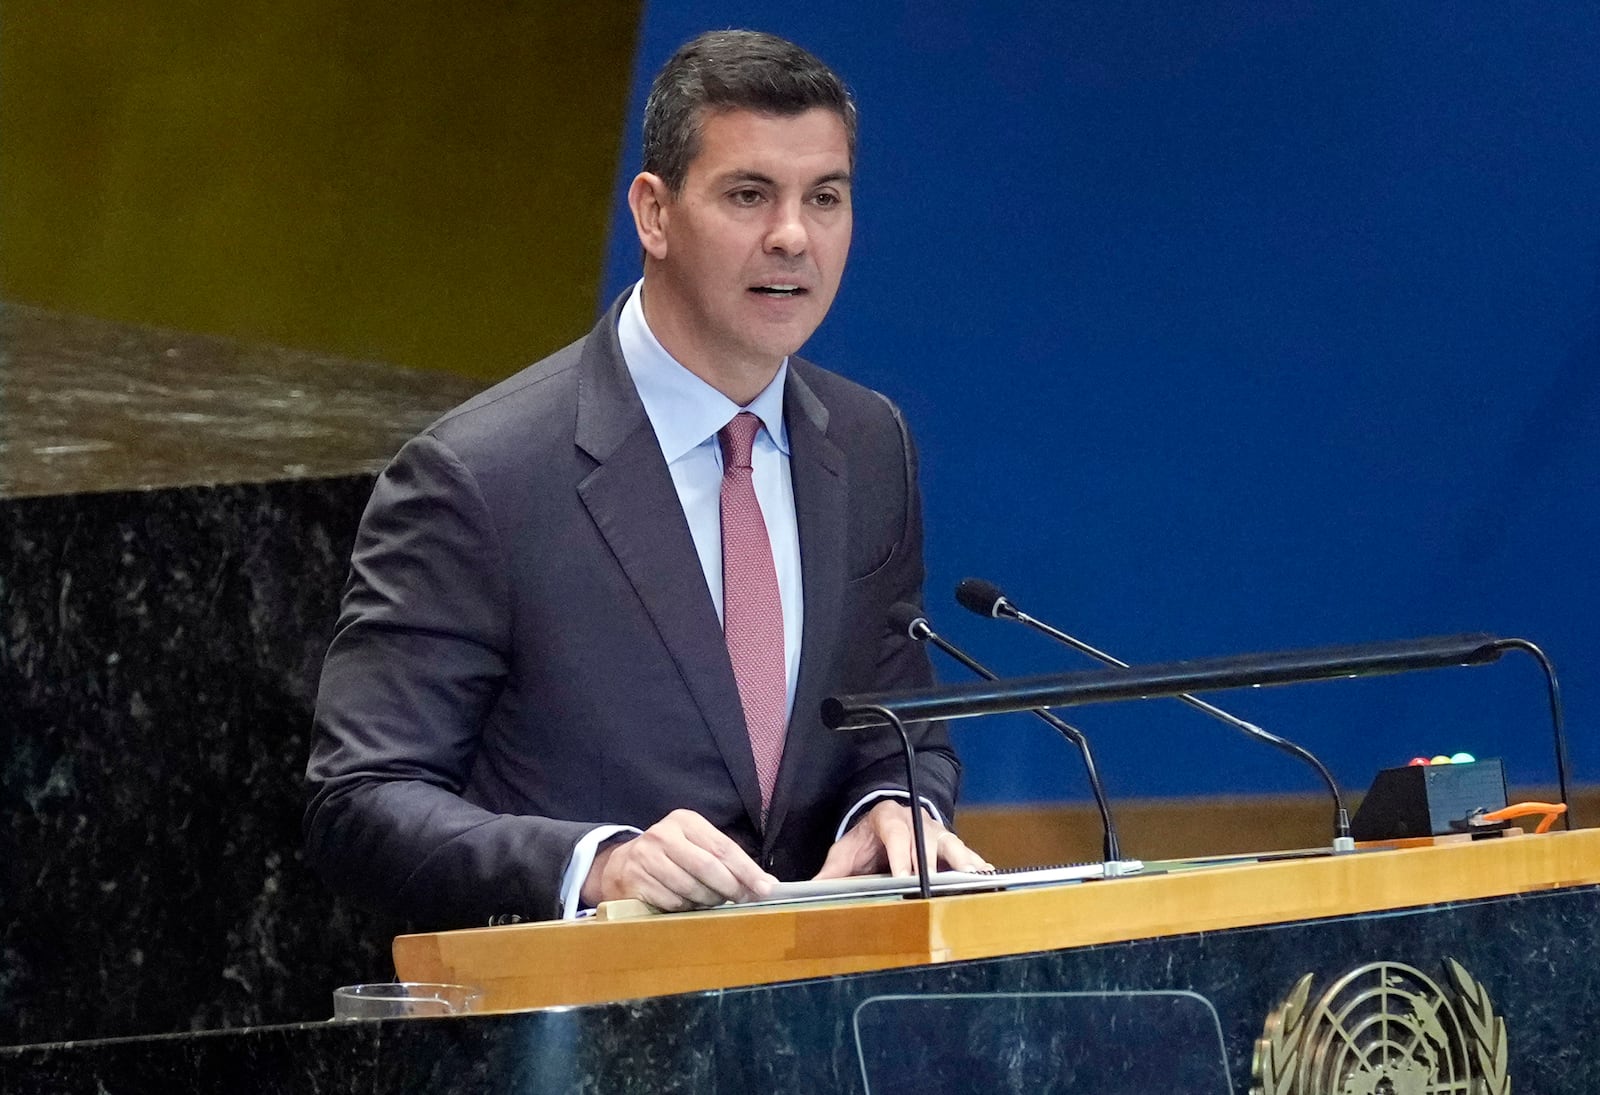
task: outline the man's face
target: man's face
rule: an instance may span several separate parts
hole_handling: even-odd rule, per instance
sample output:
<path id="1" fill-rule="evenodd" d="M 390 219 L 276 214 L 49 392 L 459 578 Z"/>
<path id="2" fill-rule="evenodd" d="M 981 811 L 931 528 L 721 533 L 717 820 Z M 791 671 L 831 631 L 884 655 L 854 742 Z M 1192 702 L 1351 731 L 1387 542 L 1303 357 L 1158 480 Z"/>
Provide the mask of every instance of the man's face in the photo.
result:
<path id="1" fill-rule="evenodd" d="M 771 116 L 738 109 L 704 115 L 699 152 L 690 165 L 681 193 L 661 200 L 659 235 L 643 240 L 654 265 L 647 275 L 646 314 L 663 346 L 700 375 L 769 377 L 783 358 L 799 349 L 825 317 L 838 288 L 852 236 L 850 158 L 844 122 L 833 111 L 817 108 L 795 116 Z"/>

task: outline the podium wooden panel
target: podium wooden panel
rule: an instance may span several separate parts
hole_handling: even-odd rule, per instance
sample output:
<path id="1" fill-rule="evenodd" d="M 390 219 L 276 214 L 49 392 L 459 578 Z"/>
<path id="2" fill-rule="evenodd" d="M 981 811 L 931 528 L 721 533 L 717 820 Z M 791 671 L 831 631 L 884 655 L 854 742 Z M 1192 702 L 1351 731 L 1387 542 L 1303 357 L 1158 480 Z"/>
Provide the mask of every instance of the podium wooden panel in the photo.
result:
<path id="1" fill-rule="evenodd" d="M 1600 883 L 1600 829 L 1333 856 L 1214 866 L 1081 884 L 918 900 L 884 899 L 762 909 L 731 909 L 624 920 L 543 923 L 402 936 L 393 941 L 397 975 L 404 980 L 468 983 L 485 988 L 487 1010 L 502 1011 L 591 1003 L 1084 946 L 1111 942 L 1354 914 Z"/>

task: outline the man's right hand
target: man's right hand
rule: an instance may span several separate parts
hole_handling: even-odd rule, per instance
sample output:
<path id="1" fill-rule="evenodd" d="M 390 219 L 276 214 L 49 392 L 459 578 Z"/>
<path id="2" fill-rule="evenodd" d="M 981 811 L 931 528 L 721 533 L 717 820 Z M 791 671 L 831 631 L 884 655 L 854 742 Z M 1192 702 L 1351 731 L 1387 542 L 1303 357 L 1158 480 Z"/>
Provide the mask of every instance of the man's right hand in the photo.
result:
<path id="1" fill-rule="evenodd" d="M 778 880 L 762 869 L 736 844 L 695 811 L 677 809 L 637 837 L 600 848 L 580 891 L 583 903 L 592 907 L 607 901 L 633 897 L 664 911 L 716 906 L 729 901 L 757 900 L 768 896 Z"/>

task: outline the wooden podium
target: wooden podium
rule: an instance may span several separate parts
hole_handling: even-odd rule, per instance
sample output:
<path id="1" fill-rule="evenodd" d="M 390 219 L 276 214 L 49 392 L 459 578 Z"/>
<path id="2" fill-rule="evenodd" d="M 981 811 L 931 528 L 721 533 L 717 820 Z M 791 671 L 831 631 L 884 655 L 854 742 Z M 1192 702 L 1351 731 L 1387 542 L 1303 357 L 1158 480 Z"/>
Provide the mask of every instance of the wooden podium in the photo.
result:
<path id="1" fill-rule="evenodd" d="M 1600 831 L 1576 831 L 1312 859 L 1226 864 L 1050 888 L 913 900 L 889 899 L 495 928 L 401 937 L 393 950 L 401 978 L 479 983 L 497 1015 L 326 1023 L 0 1049 L 0 1091 L 15 1092 L 191 1090 L 456 1095 L 574 1090 L 636 1093 L 759 1092 L 775 1095 L 967 1095 L 970 1091 L 1047 1090 L 1113 1095 L 1249 1095 L 1259 1061 L 1270 1059 L 1273 1091 L 1309 1095 L 1384 1089 L 1343 1070 L 1318 1088 L 1283 1083 L 1292 1062 L 1317 1064 L 1325 1047 L 1398 1048 L 1400 1067 L 1427 1053 L 1405 1031 L 1443 1006 L 1506 1038 L 1478 1079 L 1427 1088 L 1460 1092 L 1494 1074 L 1494 1091 L 1594 1095 L 1600 1081 Z M 1320 1023 L 1335 1001 L 1361 1001 L 1352 1025 Z M 1432 977 L 1440 994 L 1407 996 L 1426 988 L 1411 975 Z M 1481 1058 L 1488 1041 L 1450 1043 Z M 1308 1018 L 1289 1036 L 1289 1010 Z M 1471 988 L 1450 980 L 1453 970 L 1470 974 Z"/>
<path id="2" fill-rule="evenodd" d="M 1031 953 L 1201 932 L 1320 919 L 1600 884 L 1600 830 L 1581 830 L 1319 857 L 1187 867 L 1104 881 L 918 900 L 885 898 L 759 909 L 731 909 L 630 919 L 545 923 L 401 936 L 394 941 L 395 970 L 401 980 L 477 984 L 485 989 L 487 1010 L 506 1011 L 603 1002 Z"/>

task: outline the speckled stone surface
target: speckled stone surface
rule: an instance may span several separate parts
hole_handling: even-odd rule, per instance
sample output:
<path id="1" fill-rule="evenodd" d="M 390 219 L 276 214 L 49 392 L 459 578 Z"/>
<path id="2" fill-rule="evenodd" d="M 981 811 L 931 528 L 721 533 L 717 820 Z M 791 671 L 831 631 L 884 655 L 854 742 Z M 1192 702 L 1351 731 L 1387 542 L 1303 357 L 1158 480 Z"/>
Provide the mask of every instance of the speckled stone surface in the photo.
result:
<path id="1" fill-rule="evenodd" d="M 857 1046 L 856 1015 L 862 1004 L 901 994 L 1191 992 L 1208 1000 L 1219 1021 L 1232 1091 L 1249 1091 L 1251 1052 L 1266 1017 L 1305 972 L 1317 974 L 1316 991 L 1353 966 L 1378 960 L 1403 961 L 1438 977 L 1444 957 L 1454 957 L 1481 983 L 1508 1028 L 1512 1090 L 1547 1095 L 1586 1095 L 1600 1089 L 1600 944 L 1592 927 L 1600 915 L 1600 887 L 1588 887 L 1379 914 L 1122 943 L 1064 951 L 597 1006 L 494 1016 L 352 1024 L 319 1024 L 104 1043 L 0 1050 L 0 1088 L 21 1095 L 54 1091 L 131 1095 L 178 1090 L 301 1092 L 352 1091 L 457 1095 L 559 1091 L 610 1092 L 863 1092 L 865 1088 Z M 1069 1082 L 1092 1052 L 1098 1078 L 1120 1059 L 1138 1077 L 1141 1058 L 1215 1051 L 1216 1035 L 1187 1008 L 1172 1036 L 1152 1045 L 1148 1036 L 1116 1044 L 1078 1036 L 1051 1008 L 1019 1008 L 1003 1043 L 1059 1065 L 1058 1074 L 1028 1091 L 1085 1091 Z M 985 1056 L 963 1075 L 957 1054 L 945 1054 L 935 1090 L 996 1090 L 982 1079 L 995 1073 Z"/>
<path id="2" fill-rule="evenodd" d="M 4 393 L 0 408 L 0 906 L 0 1045 L 286 1022 L 326 1017 L 333 985 L 390 976 L 387 942 L 395 929 L 338 904 L 300 863 L 300 818 L 312 699 L 372 474 L 405 439 L 477 387 L 469 381 L 0 306 Z"/>
<path id="3" fill-rule="evenodd" d="M 126 325 L 0 302 L 0 498 L 374 473 L 409 438 L 440 413 L 473 395 L 483 385 L 470 379 L 205 336 Z"/>

